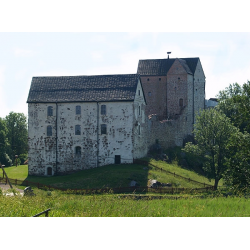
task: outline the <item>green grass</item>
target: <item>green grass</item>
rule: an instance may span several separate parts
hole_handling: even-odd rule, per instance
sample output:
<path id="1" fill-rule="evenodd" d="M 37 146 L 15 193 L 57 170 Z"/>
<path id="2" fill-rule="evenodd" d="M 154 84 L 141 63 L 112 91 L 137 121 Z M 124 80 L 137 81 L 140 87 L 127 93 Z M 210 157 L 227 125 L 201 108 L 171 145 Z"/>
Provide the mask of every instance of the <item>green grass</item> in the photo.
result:
<path id="1" fill-rule="evenodd" d="M 72 195 L 57 191 L 47 192 L 35 189 L 36 196 L 32 197 L 22 197 L 18 196 L 14 197 L 7 197 L 0 195 L 0 217 L 19 217 L 32 216 L 49 208 L 52 208 L 48 216 L 57 217 L 191 217 L 250 217 L 250 199 L 246 199 L 243 197 L 232 197 L 228 198 L 220 197 L 213 197 L 201 199 L 195 198 L 173 200 L 167 199 L 138 200 L 127 197 L 123 199 L 121 195 L 102 195 L 96 196 Z"/>
<path id="2" fill-rule="evenodd" d="M 61 176 L 40 177 L 34 176 L 28 176 L 28 169 L 27 165 L 16 166 L 5 168 L 5 170 L 9 178 L 42 183 L 42 184 L 55 186 L 63 188 L 81 189 L 92 188 L 102 188 L 107 187 L 111 188 L 120 187 L 127 187 L 133 179 L 136 181 L 142 186 L 147 186 L 148 180 L 151 179 L 156 179 L 161 182 L 166 183 L 172 183 L 173 187 L 198 188 L 204 185 L 197 184 L 181 178 L 175 177 L 173 175 L 162 172 L 155 169 L 147 168 L 144 166 L 133 164 L 121 164 L 119 165 L 111 165 L 77 172 L 73 174 Z M 183 176 L 189 178 L 208 184 L 213 184 L 206 178 L 196 173 L 179 167 L 180 166 L 159 161 L 151 160 L 150 162 L 155 165 L 162 168 Z"/>
<path id="3" fill-rule="evenodd" d="M 172 172 L 187 178 L 198 181 L 202 183 L 211 184 L 209 185 L 214 185 L 214 180 L 209 181 L 207 178 L 191 170 L 188 170 L 181 167 L 176 163 L 169 164 L 164 161 L 157 161 L 153 159 L 149 159 L 145 158 L 145 160 L 156 166 L 168 171 Z M 223 185 L 223 181 L 221 179 L 219 182 L 219 186 L 221 186 Z"/>
<path id="4" fill-rule="evenodd" d="M 156 179 L 161 182 L 167 182 L 172 184 L 177 187 L 199 187 L 196 183 L 189 182 L 183 179 L 172 176 L 174 175 L 162 173 L 156 170 L 152 169 L 145 170 L 143 166 L 137 165 L 114 165 L 106 166 L 99 168 L 92 169 L 80 171 L 74 174 L 62 176 L 44 177 L 28 176 L 28 170 L 27 166 L 23 165 L 23 166 L 14 167 L 10 167 L 5 169 L 9 177 L 10 178 L 38 182 L 49 185 L 55 185 L 59 187 L 78 188 L 94 188 L 128 186 L 131 180 L 135 180 L 142 186 L 147 186 L 147 179 Z M 164 162 L 152 160 L 150 162 L 155 165 L 162 168 L 175 173 L 183 176 L 189 178 L 208 184 L 212 184 L 209 180 L 202 176 L 194 172 L 187 170 L 181 168 L 175 164 L 168 164 Z"/>

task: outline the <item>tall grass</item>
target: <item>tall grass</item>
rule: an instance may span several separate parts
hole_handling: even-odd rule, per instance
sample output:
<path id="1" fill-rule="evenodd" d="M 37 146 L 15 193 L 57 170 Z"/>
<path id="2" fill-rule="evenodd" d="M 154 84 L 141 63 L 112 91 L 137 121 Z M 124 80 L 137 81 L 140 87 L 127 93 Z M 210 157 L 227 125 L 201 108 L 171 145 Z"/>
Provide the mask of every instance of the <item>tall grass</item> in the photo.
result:
<path id="1" fill-rule="evenodd" d="M 220 197 L 206 198 L 202 199 L 198 198 L 180 199 L 176 200 L 168 199 L 146 199 L 148 200 L 130 198 L 126 196 L 109 194 L 105 195 L 96 195 L 90 196 L 66 194 L 58 191 L 47 192 L 39 190 L 35 190 L 36 196 L 32 197 L 23 197 L 19 196 L 11 197 L 0 195 L 0 217 L 11 216 L 17 217 L 32 216 L 49 208 L 52 208 L 48 216 L 57 217 L 131 217 L 203 217 L 238 217 L 250 216 L 250 200 L 243 197 Z"/>

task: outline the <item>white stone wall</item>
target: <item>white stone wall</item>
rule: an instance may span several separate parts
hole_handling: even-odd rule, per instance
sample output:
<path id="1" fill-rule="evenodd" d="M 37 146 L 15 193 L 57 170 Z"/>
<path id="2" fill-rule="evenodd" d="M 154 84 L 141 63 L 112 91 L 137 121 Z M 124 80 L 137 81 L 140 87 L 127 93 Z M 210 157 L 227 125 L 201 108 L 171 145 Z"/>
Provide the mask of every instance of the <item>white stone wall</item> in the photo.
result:
<path id="1" fill-rule="evenodd" d="M 136 159 L 144 157 L 147 154 L 148 150 L 148 145 L 147 138 L 148 134 L 147 127 L 145 111 L 146 107 L 145 99 L 143 91 L 141 82 L 139 81 L 137 88 L 135 97 L 134 104 L 133 103 L 134 108 L 133 112 L 134 116 L 133 126 L 134 150 L 133 158 Z M 139 112 L 139 108 L 140 110 L 140 115 Z"/>
<path id="2" fill-rule="evenodd" d="M 112 102 L 60 103 L 49 103 L 29 104 L 29 117 L 28 121 L 29 129 L 29 174 L 34 175 L 47 175 L 47 168 L 52 167 L 52 174 L 59 173 L 67 173 L 101 166 L 109 164 L 114 164 L 116 155 L 120 156 L 121 163 L 132 163 L 133 159 L 145 156 L 147 152 L 145 121 L 145 101 L 143 96 L 143 92 L 140 82 L 136 94 L 135 101 Z M 48 116 L 47 111 L 48 106 L 53 106 L 53 116 Z M 47 136 L 47 128 L 50 124 L 53 128 L 52 132 L 52 136 Z M 75 130 L 75 125 L 79 125 L 81 129 L 80 135 L 76 135 Z M 106 104 L 106 115 L 101 114 L 101 106 Z M 106 134 L 101 134 L 101 125 L 106 124 Z M 81 114 L 76 114 L 76 106 L 81 106 Z M 80 147 L 81 154 L 77 154 L 76 147 Z M 138 133 L 138 124 L 140 127 L 140 136 Z M 56 122 L 56 116 L 58 117 Z"/>

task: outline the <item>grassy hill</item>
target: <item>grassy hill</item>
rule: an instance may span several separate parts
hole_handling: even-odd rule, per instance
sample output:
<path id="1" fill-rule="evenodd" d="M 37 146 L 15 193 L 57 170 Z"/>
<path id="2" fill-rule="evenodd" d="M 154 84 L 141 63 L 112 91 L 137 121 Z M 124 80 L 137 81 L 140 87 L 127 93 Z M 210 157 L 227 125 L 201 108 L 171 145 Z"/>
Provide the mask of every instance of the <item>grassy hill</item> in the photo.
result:
<path id="1" fill-rule="evenodd" d="M 52 185 L 57 187 L 82 189 L 89 188 L 102 188 L 107 187 L 111 188 L 120 187 L 125 187 L 129 186 L 130 182 L 134 180 L 139 183 L 140 186 L 147 186 L 148 180 L 152 178 L 164 183 L 171 183 L 175 187 L 198 188 L 203 186 L 183 179 L 157 170 L 156 169 L 136 164 L 121 164 L 119 165 L 110 165 L 92 169 L 80 171 L 73 174 L 61 176 L 40 177 L 32 176 L 28 176 L 28 166 L 24 165 L 5 168 L 5 170 L 9 178 L 37 182 L 47 185 Z M 169 164 L 165 162 L 149 159 L 149 162 L 161 168 L 175 173 L 182 176 L 207 184 L 214 185 L 208 179 L 192 171 L 184 169 L 175 164 Z"/>

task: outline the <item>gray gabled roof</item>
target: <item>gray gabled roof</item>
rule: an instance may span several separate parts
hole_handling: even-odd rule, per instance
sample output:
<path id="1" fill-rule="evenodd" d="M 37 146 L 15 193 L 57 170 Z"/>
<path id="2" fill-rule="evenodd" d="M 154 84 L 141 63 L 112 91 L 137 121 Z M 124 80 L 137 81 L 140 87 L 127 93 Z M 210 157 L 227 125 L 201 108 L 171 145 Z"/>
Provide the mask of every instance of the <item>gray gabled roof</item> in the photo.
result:
<path id="1" fill-rule="evenodd" d="M 138 66 L 137 73 L 143 76 L 146 75 L 166 75 L 176 59 L 178 59 L 188 74 L 194 74 L 199 59 L 198 57 L 196 58 L 180 58 L 160 59 L 155 59 L 139 60 Z"/>
<path id="2" fill-rule="evenodd" d="M 49 77 L 33 77 L 32 80 L 28 98 L 27 103 L 48 102 L 80 102 L 103 101 L 133 101 L 136 93 L 136 90 L 139 78 L 140 78 L 138 74 L 126 74 L 122 75 L 106 75 L 84 76 L 71 76 Z"/>

